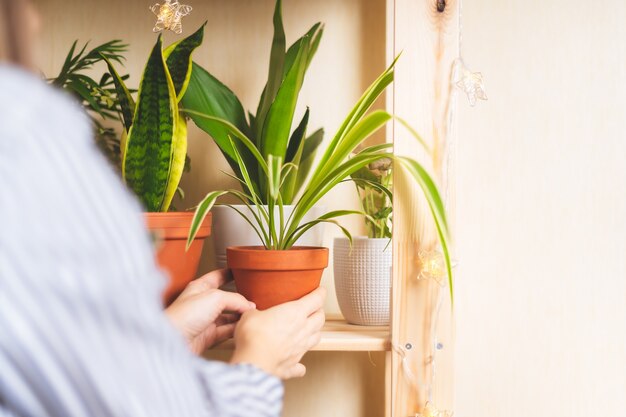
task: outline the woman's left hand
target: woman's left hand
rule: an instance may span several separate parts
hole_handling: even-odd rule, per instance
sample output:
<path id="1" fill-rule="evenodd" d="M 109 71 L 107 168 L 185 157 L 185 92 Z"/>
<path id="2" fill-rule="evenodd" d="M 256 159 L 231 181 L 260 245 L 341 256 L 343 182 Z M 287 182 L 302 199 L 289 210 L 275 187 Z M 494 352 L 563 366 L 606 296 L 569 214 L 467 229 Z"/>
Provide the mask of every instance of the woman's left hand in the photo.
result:
<path id="1" fill-rule="evenodd" d="M 194 353 L 199 354 L 215 344 L 232 337 L 237 321 L 242 313 L 255 308 L 254 303 L 249 302 L 240 294 L 222 291 L 217 289 L 232 278 L 229 270 L 224 269 L 211 272 L 191 282 L 182 293 L 166 310 L 166 314 L 175 326 L 183 335 Z"/>

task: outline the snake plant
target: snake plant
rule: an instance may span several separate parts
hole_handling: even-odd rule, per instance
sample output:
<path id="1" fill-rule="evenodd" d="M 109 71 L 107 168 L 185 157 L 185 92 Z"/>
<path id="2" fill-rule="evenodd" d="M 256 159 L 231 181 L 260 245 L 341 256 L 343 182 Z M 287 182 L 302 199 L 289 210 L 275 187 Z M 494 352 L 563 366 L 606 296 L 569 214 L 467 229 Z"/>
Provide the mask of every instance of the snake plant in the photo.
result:
<path id="1" fill-rule="evenodd" d="M 241 102 L 233 92 L 201 66 L 194 63 L 188 89 L 181 103 L 195 124 L 210 135 L 218 146 L 238 179 L 243 181 L 243 173 L 237 160 L 236 151 L 244 164 L 251 181 L 245 183 L 244 190 L 258 194 L 261 204 L 267 204 L 267 178 L 251 150 L 237 142 L 233 145 L 229 139 L 230 132 L 219 123 L 196 114 L 200 113 L 226 120 L 247 136 L 265 161 L 269 155 L 280 157 L 284 163 L 297 165 L 299 170 L 292 170 L 286 177 L 280 191 L 283 204 L 292 204 L 304 185 L 313 163 L 316 151 L 323 139 L 323 128 L 307 135 L 309 112 L 308 108 L 298 123 L 294 128 L 296 105 L 306 72 L 317 50 L 323 34 L 323 28 L 320 23 L 314 24 L 307 33 L 287 48 L 282 15 L 282 1 L 277 0 L 273 17 L 274 32 L 271 49 L 268 78 L 255 114 L 245 113 Z"/>
<path id="2" fill-rule="evenodd" d="M 187 123 L 179 108 L 179 104 L 188 86 L 192 67 L 192 53 L 203 42 L 204 26 L 188 37 L 177 42 L 164 49 L 160 34 L 150 54 L 142 76 L 136 100 L 132 96 L 123 79 L 119 76 L 110 59 L 103 55 L 115 84 L 117 99 L 120 103 L 124 129 L 122 148 L 122 176 L 126 183 L 138 197 L 148 212 L 167 212 L 176 193 L 185 167 L 187 151 Z"/>
<path id="3" fill-rule="evenodd" d="M 448 273 L 451 297 L 453 296 L 452 273 L 449 249 L 449 232 L 444 205 L 435 182 L 421 164 L 413 159 L 393 154 L 389 143 L 365 147 L 353 153 L 366 139 L 386 125 L 394 116 L 383 110 L 369 111 L 372 105 L 392 82 L 394 77 L 395 60 L 363 94 L 326 148 L 320 160 L 314 164 L 311 177 L 304 183 L 301 193 L 294 201 L 295 206 L 289 217 L 285 216 L 282 192 L 290 175 L 300 168 L 292 161 L 285 163 L 285 156 L 278 152 L 265 155 L 257 147 L 254 141 L 242 130 L 226 119 L 189 110 L 184 110 L 192 116 L 210 121 L 225 131 L 231 147 L 234 160 L 241 175 L 240 181 L 244 184 L 243 191 L 233 189 L 209 192 L 197 207 L 188 238 L 188 245 L 192 242 L 204 218 L 220 196 L 230 194 L 248 206 L 253 217 L 249 218 L 235 206 L 229 206 L 239 212 L 255 231 L 268 250 L 289 250 L 303 234 L 319 223 L 331 223 L 339 227 L 351 242 L 350 233 L 336 221 L 338 217 L 353 214 L 366 215 L 362 212 L 353 210 L 342 210 L 332 211 L 312 221 L 304 221 L 304 217 L 318 201 L 337 185 L 370 164 L 385 158 L 394 162 L 394 169 L 403 169 L 420 186 L 427 200 L 438 234 Z M 250 165 L 242 156 L 239 148 L 245 148 L 258 165 L 260 174 L 268 184 L 262 195 L 256 186 L 248 169 Z M 409 129 L 420 144 L 427 146 L 413 130 Z M 391 197 L 390 191 L 384 186 L 377 186 L 382 192 L 386 192 Z M 376 187 L 376 182 L 370 182 L 371 186 Z"/>

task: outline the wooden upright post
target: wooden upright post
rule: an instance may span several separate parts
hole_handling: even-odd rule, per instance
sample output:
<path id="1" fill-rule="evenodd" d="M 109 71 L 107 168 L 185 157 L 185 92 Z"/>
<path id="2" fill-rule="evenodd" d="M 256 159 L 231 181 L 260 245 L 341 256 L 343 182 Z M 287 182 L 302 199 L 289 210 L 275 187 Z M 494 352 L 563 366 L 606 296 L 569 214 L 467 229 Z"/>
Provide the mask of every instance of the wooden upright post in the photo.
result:
<path id="1" fill-rule="evenodd" d="M 428 387 L 431 382 L 433 343 L 431 339 L 431 327 L 439 291 L 445 291 L 437 333 L 442 348 L 437 355 L 437 378 L 432 391 L 432 402 L 439 409 L 453 409 L 452 335 L 453 330 L 448 288 L 440 288 L 435 281 L 417 281 L 419 271 L 418 252 L 433 249 L 437 243 L 437 236 L 428 206 L 419 188 L 405 178 L 402 172 L 396 168 L 394 182 L 394 249 L 391 338 L 394 347 L 391 360 L 391 417 L 415 416 L 428 400 Z M 394 152 L 398 155 L 415 157 L 428 168 L 433 176 L 439 179 L 442 192 L 447 185 L 443 183 L 447 144 L 451 137 L 451 111 L 454 104 L 451 78 L 454 61 L 459 56 L 459 5 L 457 0 L 388 0 L 389 59 L 402 52 L 396 68 L 393 94 L 388 99 L 388 104 L 396 115 L 410 122 L 434 150 L 430 156 L 399 123 L 393 124 Z M 416 382 L 410 382 L 403 364 L 403 354 Z M 452 191 L 448 196 L 448 208 L 454 210 L 454 195 Z M 448 189 L 454 190 L 454 184 L 448 182 Z M 453 212 L 449 211 L 452 223 Z"/>

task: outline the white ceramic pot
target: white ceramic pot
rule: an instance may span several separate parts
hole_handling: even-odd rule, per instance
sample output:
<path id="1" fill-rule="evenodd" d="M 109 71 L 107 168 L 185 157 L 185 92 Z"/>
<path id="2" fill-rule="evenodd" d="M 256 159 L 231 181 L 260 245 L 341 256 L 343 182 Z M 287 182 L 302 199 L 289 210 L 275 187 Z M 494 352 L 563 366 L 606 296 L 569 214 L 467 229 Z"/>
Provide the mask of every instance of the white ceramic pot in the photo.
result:
<path id="1" fill-rule="evenodd" d="M 389 239 L 374 239 L 363 237 L 354 237 L 351 249 L 349 240 L 343 237 L 334 239 L 333 253 L 334 275 L 335 287 L 339 306 L 343 315 L 349 323 L 361 325 L 389 325 L 390 313 L 392 250 Z"/>
<path id="2" fill-rule="evenodd" d="M 213 227 L 212 232 L 214 241 L 216 264 L 218 268 L 226 268 L 226 248 L 230 246 L 251 246 L 262 245 L 261 240 L 254 230 L 239 213 L 227 206 L 221 205 L 217 205 L 212 208 Z M 318 224 L 302 236 L 297 242 L 298 245 L 305 246 L 323 246 L 323 237 L 324 229 L 323 224 Z M 303 219 L 303 223 L 313 220 L 325 213 L 324 207 L 313 207 Z M 244 205 L 233 205 L 239 210 L 244 213 L 256 224 L 252 213 L 248 207 Z M 293 205 L 284 206 L 284 214 L 286 219 L 293 211 L 294 207 Z M 275 214 L 277 223 L 279 220 L 278 209 Z"/>

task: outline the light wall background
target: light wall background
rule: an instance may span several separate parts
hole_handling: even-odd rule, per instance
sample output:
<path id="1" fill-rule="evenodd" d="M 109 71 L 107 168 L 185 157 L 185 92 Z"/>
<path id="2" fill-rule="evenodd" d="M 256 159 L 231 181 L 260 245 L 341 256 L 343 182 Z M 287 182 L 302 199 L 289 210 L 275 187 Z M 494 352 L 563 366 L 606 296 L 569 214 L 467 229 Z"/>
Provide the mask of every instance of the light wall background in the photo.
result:
<path id="1" fill-rule="evenodd" d="M 591 2 L 580 0 L 539 1 L 535 0 L 465 0 L 463 4 L 463 53 L 469 67 L 484 74 L 489 100 L 472 108 L 460 100 L 457 172 L 457 240 L 460 263 L 457 281 L 456 336 L 456 417 L 550 417 L 625 416 L 626 408 L 626 1 Z"/>

